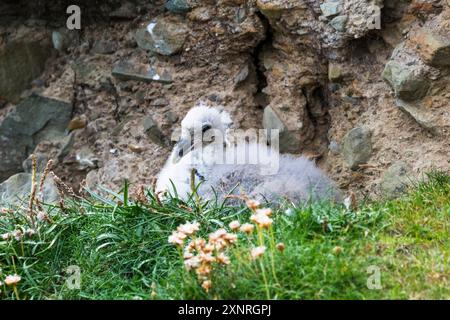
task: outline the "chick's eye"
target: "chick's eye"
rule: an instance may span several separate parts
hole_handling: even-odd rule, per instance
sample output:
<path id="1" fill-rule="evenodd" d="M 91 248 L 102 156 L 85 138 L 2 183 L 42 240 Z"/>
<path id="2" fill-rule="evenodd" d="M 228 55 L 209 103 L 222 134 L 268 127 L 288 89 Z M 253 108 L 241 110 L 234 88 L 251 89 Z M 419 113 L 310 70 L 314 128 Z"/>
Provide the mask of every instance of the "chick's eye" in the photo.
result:
<path id="1" fill-rule="evenodd" d="M 183 149 L 180 149 L 178 153 L 178 156 L 181 157 L 182 157 L 184 152 L 183 153 Z"/>
<path id="2" fill-rule="evenodd" d="M 202 133 L 204 133 L 209 130 L 211 129 L 211 125 L 203 125 L 202 128 Z"/>

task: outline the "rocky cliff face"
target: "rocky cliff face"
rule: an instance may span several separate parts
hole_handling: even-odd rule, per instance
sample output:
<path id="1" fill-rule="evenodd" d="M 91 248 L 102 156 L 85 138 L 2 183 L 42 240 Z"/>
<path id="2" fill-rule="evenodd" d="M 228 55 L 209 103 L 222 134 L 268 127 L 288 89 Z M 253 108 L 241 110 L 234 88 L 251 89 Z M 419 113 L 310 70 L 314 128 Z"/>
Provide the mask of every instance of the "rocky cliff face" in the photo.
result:
<path id="1" fill-rule="evenodd" d="M 0 176 L 3 180 L 16 173 L 29 170 L 29 154 L 35 152 L 43 165 L 50 157 L 54 159 L 57 173 L 68 183 L 77 188 L 83 180 L 90 186 L 101 184 L 117 190 L 126 178 L 136 184 L 150 184 L 167 157 L 179 123 L 186 112 L 200 100 L 212 105 L 221 105 L 231 113 L 238 128 L 276 128 L 281 130 L 281 151 L 308 154 L 344 188 L 368 195 L 393 194 L 401 189 L 406 176 L 415 177 L 433 167 L 448 169 L 450 165 L 450 11 L 448 1 L 418 0 L 409 1 L 371 0 L 191 0 L 137 1 L 102 1 L 101 5 L 80 1 L 83 28 L 78 32 L 64 29 L 65 1 L 43 2 L 38 10 L 6 2 L 1 9 L 0 43 L 0 145 L 6 145 L 0 153 L 2 165 Z M 23 112 L 25 106 L 40 113 Z"/>

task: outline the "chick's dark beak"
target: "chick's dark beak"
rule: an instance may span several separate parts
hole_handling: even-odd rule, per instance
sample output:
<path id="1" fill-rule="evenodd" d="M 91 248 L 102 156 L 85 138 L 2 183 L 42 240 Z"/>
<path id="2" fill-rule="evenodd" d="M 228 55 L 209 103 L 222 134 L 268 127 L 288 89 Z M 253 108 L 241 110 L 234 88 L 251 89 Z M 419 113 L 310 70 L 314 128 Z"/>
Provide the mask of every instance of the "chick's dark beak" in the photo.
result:
<path id="1" fill-rule="evenodd" d="M 191 139 L 187 139 L 181 138 L 176 144 L 174 147 L 172 155 L 173 161 L 173 163 L 176 163 L 180 161 L 186 154 L 190 152 L 192 145 Z"/>

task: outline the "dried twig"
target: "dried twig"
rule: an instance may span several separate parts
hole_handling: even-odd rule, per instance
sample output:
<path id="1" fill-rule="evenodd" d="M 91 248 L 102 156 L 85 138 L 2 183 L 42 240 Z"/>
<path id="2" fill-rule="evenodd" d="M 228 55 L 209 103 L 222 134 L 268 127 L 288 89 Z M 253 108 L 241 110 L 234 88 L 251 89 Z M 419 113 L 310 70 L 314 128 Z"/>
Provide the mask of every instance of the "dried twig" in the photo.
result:
<path id="1" fill-rule="evenodd" d="M 64 192 L 72 197 L 76 198 L 80 198 L 75 194 L 73 189 L 62 181 L 53 171 L 49 171 L 52 176 L 58 188 L 59 188 Z"/>
<path id="2" fill-rule="evenodd" d="M 45 181 L 51 169 L 53 164 L 53 160 L 51 158 L 47 163 L 42 176 L 41 175 L 39 186 L 39 195 L 42 203 L 44 200 L 44 187 Z"/>
<path id="3" fill-rule="evenodd" d="M 146 196 L 145 195 L 145 189 L 143 185 L 140 185 L 135 189 L 133 193 L 134 193 L 134 198 L 137 203 L 146 204 L 148 203 L 148 200 Z"/>
<path id="4" fill-rule="evenodd" d="M 34 216 L 35 214 L 33 209 L 33 205 L 35 201 L 37 187 L 36 184 L 36 172 L 37 170 L 36 157 L 33 153 L 31 156 L 32 164 L 32 171 L 31 190 L 28 209 L 29 215 L 33 229 L 35 226 L 35 221 Z"/>
<path id="5" fill-rule="evenodd" d="M 72 197 L 74 198 L 83 199 L 75 194 L 73 189 L 62 181 L 53 171 L 50 171 L 50 175 L 51 175 L 56 185 L 60 199 L 59 204 L 62 211 L 67 211 L 64 200 L 65 194 L 67 194 Z"/>

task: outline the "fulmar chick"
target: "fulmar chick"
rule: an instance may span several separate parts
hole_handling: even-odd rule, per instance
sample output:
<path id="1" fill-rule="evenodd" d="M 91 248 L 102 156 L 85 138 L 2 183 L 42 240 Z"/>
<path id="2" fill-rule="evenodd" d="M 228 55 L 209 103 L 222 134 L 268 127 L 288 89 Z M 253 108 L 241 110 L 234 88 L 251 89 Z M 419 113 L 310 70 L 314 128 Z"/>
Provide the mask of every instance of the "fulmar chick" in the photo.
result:
<path id="1" fill-rule="evenodd" d="M 164 167 L 160 173 L 157 182 L 156 191 L 160 193 L 169 192 L 185 200 L 192 194 L 192 177 L 199 184 L 197 191 L 198 195 L 205 200 L 212 200 L 216 197 L 220 200 L 231 194 L 245 194 L 258 201 L 279 202 L 282 198 L 296 203 L 308 200 L 340 200 L 340 193 L 333 181 L 326 176 L 313 162 L 302 156 L 298 157 L 291 155 L 280 154 L 266 144 L 242 139 L 236 143 L 230 143 L 228 139 L 229 129 L 232 123 L 230 116 L 227 112 L 204 106 L 199 106 L 191 109 L 181 123 L 181 135 Z"/>

